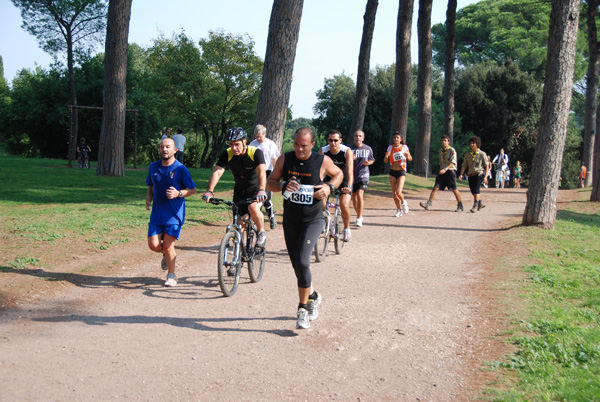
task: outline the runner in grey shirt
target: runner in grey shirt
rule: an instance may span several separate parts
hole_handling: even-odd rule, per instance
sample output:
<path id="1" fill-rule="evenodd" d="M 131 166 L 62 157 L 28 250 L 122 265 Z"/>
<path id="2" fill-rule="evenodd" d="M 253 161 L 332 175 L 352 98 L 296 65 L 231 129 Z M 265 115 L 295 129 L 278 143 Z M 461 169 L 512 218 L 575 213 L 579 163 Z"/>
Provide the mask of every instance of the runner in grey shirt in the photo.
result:
<path id="1" fill-rule="evenodd" d="M 354 144 L 350 148 L 354 154 L 354 178 L 352 192 L 352 197 L 353 205 L 357 215 L 356 222 L 356 226 L 362 227 L 363 221 L 362 215 L 364 207 L 364 192 L 368 185 L 370 174 L 369 166 L 374 163 L 374 157 L 372 148 L 364 143 L 364 132 L 360 130 L 357 130 L 354 136 Z"/>

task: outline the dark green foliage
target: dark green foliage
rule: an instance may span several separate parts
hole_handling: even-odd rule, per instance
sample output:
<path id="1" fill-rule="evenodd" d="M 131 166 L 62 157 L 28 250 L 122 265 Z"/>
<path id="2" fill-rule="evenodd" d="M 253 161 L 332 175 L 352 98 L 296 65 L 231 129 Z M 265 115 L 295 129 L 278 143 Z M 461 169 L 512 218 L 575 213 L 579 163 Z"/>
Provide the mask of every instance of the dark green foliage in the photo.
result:
<path id="1" fill-rule="evenodd" d="M 500 66 L 493 63 L 479 64 L 460 71 L 457 78 L 458 82 L 456 90 L 456 111 L 462 116 L 462 130 L 478 136 L 482 139 L 482 149 L 493 157 L 502 147 L 510 157 L 510 167 L 512 168 L 517 160 L 520 160 L 526 174 L 530 169 L 537 132 L 539 114 L 541 103 L 541 88 L 530 74 L 520 71 L 515 63 L 508 62 Z"/>
<path id="2" fill-rule="evenodd" d="M 385 168 L 383 158 L 389 143 L 394 85 L 395 65 L 382 67 L 378 66 L 371 70 L 369 81 L 369 94 L 363 130 L 365 134 L 365 143 L 372 147 L 376 162 L 370 167 L 371 173 L 376 174 L 382 173 Z M 350 127 L 355 91 L 355 84 L 349 76 L 341 74 L 325 80 L 324 88 L 317 92 L 318 101 L 315 107 L 318 117 L 312 120 L 318 132 L 316 138 L 317 146 L 325 145 L 325 136 L 330 129 L 336 128 L 343 132 L 344 144 L 353 144 L 353 133 L 347 131 Z M 430 152 L 431 157 L 431 167 L 437 167 L 438 163 L 437 158 L 443 125 L 443 78 L 439 69 L 434 68 L 432 75 L 432 136 Z M 412 151 L 416 143 L 416 77 L 417 69 L 414 65 L 412 71 L 413 75 L 411 93 L 411 97 L 409 101 L 409 122 L 407 132 L 407 143 Z M 460 120 L 457 119 L 456 127 L 460 127 Z M 409 162 L 409 171 L 413 165 Z"/>

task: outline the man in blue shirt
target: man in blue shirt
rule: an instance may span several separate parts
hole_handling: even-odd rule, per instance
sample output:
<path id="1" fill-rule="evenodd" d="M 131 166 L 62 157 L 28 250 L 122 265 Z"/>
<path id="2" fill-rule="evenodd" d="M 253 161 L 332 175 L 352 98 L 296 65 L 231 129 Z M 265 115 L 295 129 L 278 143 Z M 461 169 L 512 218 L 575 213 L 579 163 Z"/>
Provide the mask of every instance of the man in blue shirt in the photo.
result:
<path id="1" fill-rule="evenodd" d="M 196 187 L 187 168 L 174 158 L 176 150 L 174 142 L 171 138 L 161 139 L 160 148 L 161 160 L 154 162 L 150 165 L 146 182 L 148 186 L 146 205 L 148 211 L 152 205 L 148 233 L 148 245 L 152 251 L 163 253 L 163 258 L 161 264 L 162 270 L 168 270 L 165 286 L 171 287 L 177 285 L 177 279 L 175 273 L 175 261 L 176 257 L 174 243 L 179 237 L 182 226 L 185 220 L 185 206 L 184 197 L 190 196 L 196 193 Z"/>

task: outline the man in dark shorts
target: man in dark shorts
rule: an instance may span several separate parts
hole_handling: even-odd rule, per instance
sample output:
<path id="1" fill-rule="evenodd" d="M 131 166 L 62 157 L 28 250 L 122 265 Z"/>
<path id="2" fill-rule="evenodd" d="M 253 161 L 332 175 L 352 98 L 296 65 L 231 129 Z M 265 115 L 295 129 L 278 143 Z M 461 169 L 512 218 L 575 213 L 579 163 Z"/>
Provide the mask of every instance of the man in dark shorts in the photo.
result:
<path id="1" fill-rule="evenodd" d="M 207 203 L 214 197 L 214 190 L 225 169 L 229 167 L 234 177 L 235 184 L 234 189 L 233 201 L 238 202 L 248 198 L 256 199 L 258 202 L 240 206 L 240 214 L 244 215 L 249 213 L 257 227 L 258 233 L 256 246 L 264 247 L 266 243 L 266 237 L 264 229 L 264 217 L 261 211 L 262 202 L 267 199 L 266 188 L 266 167 L 263 152 L 258 148 L 246 145 L 247 133 L 240 126 L 228 130 L 226 137 L 230 147 L 222 153 L 215 166 L 207 186 L 207 190 L 202 197 Z"/>
<path id="2" fill-rule="evenodd" d="M 474 136 L 469 139 L 469 144 L 470 150 L 465 153 L 460 176 L 467 170 L 469 187 L 474 198 L 474 204 L 470 211 L 472 214 L 486 207 L 481 200 L 480 189 L 482 184 L 487 182 L 487 177 L 490 167 L 488 163 L 488 159 L 486 153 L 481 150 L 481 138 Z"/>
<path id="3" fill-rule="evenodd" d="M 441 189 L 442 191 L 447 188 L 453 192 L 457 202 L 457 207 L 455 212 L 461 212 L 464 210 L 460 193 L 457 188 L 456 181 L 457 157 L 455 149 L 450 146 L 450 139 L 448 135 L 443 135 L 441 141 L 442 147 L 439 154 L 440 171 L 436 178 L 435 184 L 432 190 L 429 198 L 426 203 L 421 202 L 420 206 L 429 211 L 437 193 Z"/>
<path id="4" fill-rule="evenodd" d="M 369 183 L 370 173 L 369 166 L 374 163 L 373 149 L 364 143 L 365 133 L 361 130 L 357 130 L 354 136 L 354 144 L 350 148 L 354 154 L 354 167 L 353 172 L 354 176 L 354 180 L 352 188 L 352 200 L 355 211 L 357 215 L 356 222 L 356 227 L 362 227 L 363 223 L 364 193 Z"/>
<path id="5" fill-rule="evenodd" d="M 300 127 L 294 135 L 294 151 L 283 154 L 277 160 L 274 169 L 268 179 L 267 188 L 272 191 L 283 190 L 284 198 L 283 227 L 285 241 L 289 257 L 295 272 L 297 280 L 299 300 L 296 329 L 308 329 L 311 321 L 318 317 L 318 306 L 322 299 L 321 295 L 313 289 L 310 267 L 310 261 L 314 246 L 323 229 L 324 221 L 322 206 L 322 200 L 327 198 L 342 182 L 343 173 L 333 162 L 329 157 L 311 151 L 314 144 L 314 134 L 312 130 L 306 127 Z M 324 183 L 323 179 L 326 175 L 331 177 L 330 181 Z"/>

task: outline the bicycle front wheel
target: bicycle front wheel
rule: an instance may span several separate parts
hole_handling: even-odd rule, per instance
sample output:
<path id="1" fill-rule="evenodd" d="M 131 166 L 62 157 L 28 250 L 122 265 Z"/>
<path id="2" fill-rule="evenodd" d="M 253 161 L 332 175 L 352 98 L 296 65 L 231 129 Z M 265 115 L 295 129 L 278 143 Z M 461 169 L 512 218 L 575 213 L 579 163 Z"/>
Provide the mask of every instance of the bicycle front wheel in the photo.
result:
<path id="1" fill-rule="evenodd" d="M 251 232 L 247 231 L 245 236 L 246 236 L 247 255 L 246 256 L 248 264 L 248 269 L 250 280 L 251 282 L 255 283 L 260 281 L 263 275 L 265 263 L 265 259 L 266 249 L 259 247 L 255 247 L 254 243 L 258 232 L 255 224 L 253 224 Z"/>
<path id="2" fill-rule="evenodd" d="M 229 297 L 235 294 L 238 286 L 241 270 L 241 261 L 239 247 L 236 243 L 236 236 L 235 232 L 227 232 L 221 242 L 218 255 L 218 275 L 219 285 L 223 294 Z"/>
<path id="3" fill-rule="evenodd" d="M 330 217 L 324 212 L 325 217 L 325 221 L 322 233 L 320 235 L 318 238 L 314 248 L 314 254 L 317 262 L 322 262 L 325 258 L 328 244 L 329 240 L 329 235 Z"/>
<path id="4" fill-rule="evenodd" d="M 341 254 L 345 247 L 346 242 L 342 239 L 344 227 L 340 209 L 338 208 L 335 215 L 334 222 L 335 231 L 336 237 L 335 235 L 334 242 L 335 250 L 336 254 Z"/>
<path id="5" fill-rule="evenodd" d="M 254 256 L 248 260 L 248 269 L 249 273 L 250 281 L 254 283 L 259 282 L 262 278 L 264 271 L 266 257 L 266 250 L 263 248 L 259 248 L 255 248 Z"/>

